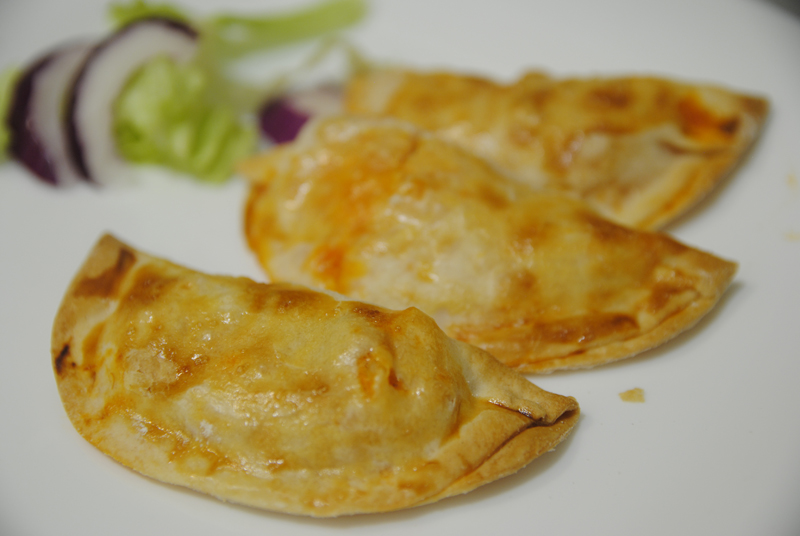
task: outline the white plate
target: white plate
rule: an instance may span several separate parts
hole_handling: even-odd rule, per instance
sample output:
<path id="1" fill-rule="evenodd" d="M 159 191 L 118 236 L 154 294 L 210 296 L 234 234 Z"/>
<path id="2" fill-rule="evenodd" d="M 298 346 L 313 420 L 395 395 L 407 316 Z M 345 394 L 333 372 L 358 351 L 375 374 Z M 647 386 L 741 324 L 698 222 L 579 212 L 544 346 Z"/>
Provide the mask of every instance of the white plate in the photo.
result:
<path id="1" fill-rule="evenodd" d="M 263 277 L 243 241 L 240 223 L 243 185 L 236 181 L 217 189 L 158 174 L 141 186 L 112 192 L 81 186 L 61 192 L 37 182 L 14 163 L 0 167 L 0 535 L 278 534 L 372 533 L 414 535 L 477 534 L 708 535 L 800 535 L 800 429 L 795 412 L 800 408 L 800 21 L 771 4 L 738 0 L 601 1 L 489 0 L 374 0 L 370 17 L 351 37 L 372 58 L 406 62 L 421 67 L 448 66 L 507 79 L 533 67 L 564 75 L 647 73 L 722 84 L 771 98 L 772 114 L 764 136 L 746 164 L 710 201 L 669 229 L 679 240 L 741 262 L 736 282 L 713 313 L 688 334 L 640 357 L 594 370 L 531 378 L 543 388 L 577 397 L 584 413 L 573 435 L 557 449 L 515 475 L 464 496 L 405 512 L 320 521 L 269 513 L 233 506 L 139 476 L 100 454 L 74 431 L 61 407 L 50 364 L 50 325 L 65 287 L 98 235 L 109 230 L 137 247 L 205 271 Z M 62 40 L 106 31 L 103 0 L 3 0 L 0 4 L 0 66 L 20 64 Z M 228 4 L 250 11 L 288 5 L 292 2 L 205 0 L 198 8 L 209 12 Z M 634 386 L 646 390 L 645 404 L 623 403 L 617 394 Z"/>

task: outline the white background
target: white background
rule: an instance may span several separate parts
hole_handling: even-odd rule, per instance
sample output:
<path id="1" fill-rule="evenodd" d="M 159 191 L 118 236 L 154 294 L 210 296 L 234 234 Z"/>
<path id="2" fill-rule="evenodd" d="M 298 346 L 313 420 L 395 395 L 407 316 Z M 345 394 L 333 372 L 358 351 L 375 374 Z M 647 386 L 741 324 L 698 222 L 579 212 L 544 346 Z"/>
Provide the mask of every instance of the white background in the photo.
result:
<path id="1" fill-rule="evenodd" d="M 349 36 L 370 58 L 407 63 L 422 68 L 447 67 L 510 80 L 529 67 L 561 75 L 653 74 L 714 83 L 769 97 L 773 109 L 763 137 L 744 166 L 704 204 L 667 230 L 680 240 L 741 263 L 736 280 L 717 308 L 692 331 L 640 357 L 597 369 L 529 378 L 545 389 L 577 397 L 584 413 L 571 438 L 515 475 L 464 496 L 405 512 L 316 521 L 234 506 L 142 477 L 99 453 L 74 431 L 61 407 L 50 363 L 50 325 L 68 282 L 98 236 L 108 230 L 138 248 L 204 271 L 264 278 L 244 244 L 241 230 L 242 182 L 207 188 L 180 177 L 148 172 L 142 185 L 107 191 L 83 185 L 64 191 L 44 186 L 15 164 L 0 164 L 0 533 L 4 536 L 72 534 L 95 535 L 183 534 L 206 535 L 377 533 L 420 536 L 449 534 L 646 535 L 800 535 L 800 198 L 800 20 L 777 7 L 752 0 L 564 0 L 560 3 L 541 0 L 373 0 L 369 18 Z M 106 32 L 104 2 L 97 0 L 0 0 L 0 67 L 23 63 L 63 40 Z M 297 5 L 291 2 L 205 0 L 192 6 L 207 13 L 228 5 L 251 11 Z M 645 404 L 623 403 L 617 394 L 637 386 L 646 391 Z"/>

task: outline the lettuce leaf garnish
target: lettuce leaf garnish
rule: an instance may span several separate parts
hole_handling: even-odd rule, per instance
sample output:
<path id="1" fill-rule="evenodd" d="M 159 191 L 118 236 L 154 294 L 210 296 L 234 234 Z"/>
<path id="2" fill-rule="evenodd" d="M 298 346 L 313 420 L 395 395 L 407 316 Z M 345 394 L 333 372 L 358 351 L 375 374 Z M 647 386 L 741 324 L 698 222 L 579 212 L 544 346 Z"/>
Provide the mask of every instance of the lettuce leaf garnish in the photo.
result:
<path id="1" fill-rule="evenodd" d="M 112 4 L 108 12 L 113 25 L 118 28 L 144 18 L 160 17 L 178 20 L 195 28 L 199 34 L 198 54 L 189 64 L 179 65 L 165 58 L 152 60 L 130 79 L 115 105 L 115 133 L 119 153 L 130 162 L 162 165 L 206 181 L 221 182 L 232 176 L 236 162 L 256 150 L 258 137 L 255 118 L 256 110 L 273 87 L 254 87 L 228 77 L 230 63 L 248 55 L 331 33 L 359 21 L 366 13 L 366 0 L 328 0 L 296 12 L 246 17 L 227 13 L 199 19 L 172 4 L 153 4 L 136 0 L 126 4 Z"/>
<path id="2" fill-rule="evenodd" d="M 191 18 L 187 12 L 173 5 L 167 4 L 156 4 L 144 2 L 143 0 L 136 0 L 126 4 L 120 3 L 114 3 L 109 6 L 108 11 L 108 16 L 115 30 L 125 26 L 138 20 L 155 17 L 166 18 L 175 20 L 189 24 L 191 23 Z"/>
<path id="3" fill-rule="evenodd" d="M 15 67 L 10 67 L 0 72 L 0 163 L 8 158 L 8 146 L 10 142 L 10 132 L 8 126 L 7 119 L 16 81 L 20 73 L 19 69 Z"/>
<path id="4" fill-rule="evenodd" d="M 224 14 L 210 18 L 202 24 L 201 31 L 209 50 L 220 60 L 240 58 L 248 54 L 316 37 L 351 25 L 362 19 L 366 12 L 365 0 L 329 0 L 300 11 L 290 13 L 258 17 L 250 17 Z"/>
<path id="5" fill-rule="evenodd" d="M 240 116 L 232 106 L 212 99 L 209 90 L 208 73 L 194 64 L 178 65 L 168 58 L 158 58 L 150 62 L 135 75 L 116 102 L 115 119 L 115 131 L 118 149 L 123 157 L 132 162 L 162 165 L 209 182 L 220 182 L 229 178 L 236 163 L 256 148 L 257 132 L 255 125 Z"/>

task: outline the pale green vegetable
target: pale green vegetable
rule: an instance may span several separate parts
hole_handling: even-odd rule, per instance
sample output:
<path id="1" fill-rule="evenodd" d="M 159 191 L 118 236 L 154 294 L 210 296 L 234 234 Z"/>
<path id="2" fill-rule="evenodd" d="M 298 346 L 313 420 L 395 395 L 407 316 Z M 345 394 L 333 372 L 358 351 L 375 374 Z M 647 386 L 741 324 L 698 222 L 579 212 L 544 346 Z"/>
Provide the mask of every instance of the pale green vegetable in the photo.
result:
<path id="1" fill-rule="evenodd" d="M 207 51 L 213 54 L 217 59 L 226 60 L 239 58 L 248 54 L 316 37 L 355 24 L 366 15 L 366 0 L 327 0 L 303 9 L 286 13 L 259 15 L 242 15 L 225 13 L 202 19 L 195 20 L 185 11 L 171 4 L 154 4 L 138 0 L 127 4 L 111 4 L 108 15 L 116 29 L 140 19 L 152 17 L 164 17 L 190 24 L 199 30 Z"/>
<path id="2" fill-rule="evenodd" d="M 214 16 L 201 24 L 201 33 L 210 51 L 218 58 L 225 59 L 238 58 L 251 53 L 311 38 L 352 25 L 362 19 L 366 11 L 365 0 L 329 0 L 303 10 L 291 13 L 259 17 L 228 15 Z"/>
<path id="3" fill-rule="evenodd" d="M 160 17 L 172 19 L 187 23 L 191 23 L 190 17 L 186 12 L 175 6 L 168 4 L 157 4 L 147 3 L 141 0 L 137 0 L 126 4 L 116 3 L 109 5 L 108 15 L 114 28 L 118 29 L 138 20 L 153 17 Z"/>
<path id="4" fill-rule="evenodd" d="M 20 73 L 18 68 L 13 67 L 3 70 L 0 74 L 0 162 L 6 160 L 8 156 L 7 152 L 10 141 L 10 133 L 7 120 L 10 112 L 10 106 L 16 81 Z"/>
<path id="5" fill-rule="evenodd" d="M 236 163 L 256 148 L 257 132 L 254 124 L 243 119 L 231 105 L 213 100 L 209 92 L 208 74 L 194 64 L 178 65 L 169 59 L 161 57 L 150 62 L 136 74 L 116 102 L 114 125 L 118 150 L 123 157 L 132 162 L 162 165 L 207 181 L 218 182 L 228 179 Z"/>
<path id="6" fill-rule="evenodd" d="M 184 11 L 169 4 L 149 4 L 139 0 L 128 4 L 112 4 L 109 14 L 116 28 L 144 18 L 161 17 L 175 19 L 192 26 L 199 31 L 199 47 L 195 58 L 188 65 L 179 65 L 165 58 L 154 59 L 132 77 L 116 101 L 114 129 L 120 154 L 131 162 L 162 165 L 207 181 L 221 181 L 231 176 L 236 162 L 255 150 L 258 137 L 254 114 L 273 86 L 259 88 L 229 79 L 226 74 L 229 62 L 250 54 L 323 35 L 355 23 L 365 15 L 365 0 L 330 0 L 296 12 L 262 16 L 219 15 L 195 20 Z"/>

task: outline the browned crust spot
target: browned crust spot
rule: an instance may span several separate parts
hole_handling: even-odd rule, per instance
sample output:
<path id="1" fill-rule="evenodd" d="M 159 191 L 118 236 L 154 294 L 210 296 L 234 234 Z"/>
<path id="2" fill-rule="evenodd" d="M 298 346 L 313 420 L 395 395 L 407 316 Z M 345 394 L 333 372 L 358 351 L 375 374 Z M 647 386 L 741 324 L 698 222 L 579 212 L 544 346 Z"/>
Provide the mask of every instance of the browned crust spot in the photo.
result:
<path id="1" fill-rule="evenodd" d="M 63 375 L 63 371 L 66 364 L 66 361 L 70 354 L 70 344 L 66 343 L 61 350 L 54 360 L 54 369 L 59 376 Z"/>
<path id="2" fill-rule="evenodd" d="M 388 382 L 391 387 L 399 391 L 407 391 L 407 388 L 404 383 L 401 379 L 397 377 L 396 372 L 394 368 L 391 368 L 388 377 Z"/>
<path id="3" fill-rule="evenodd" d="M 112 298 L 118 293 L 121 282 L 127 273 L 136 261 L 136 255 L 131 251 L 124 248 L 120 248 L 118 257 L 116 263 L 96 277 L 92 278 L 88 277 L 83 279 L 77 283 L 74 293 L 75 297 L 89 297 Z"/>

